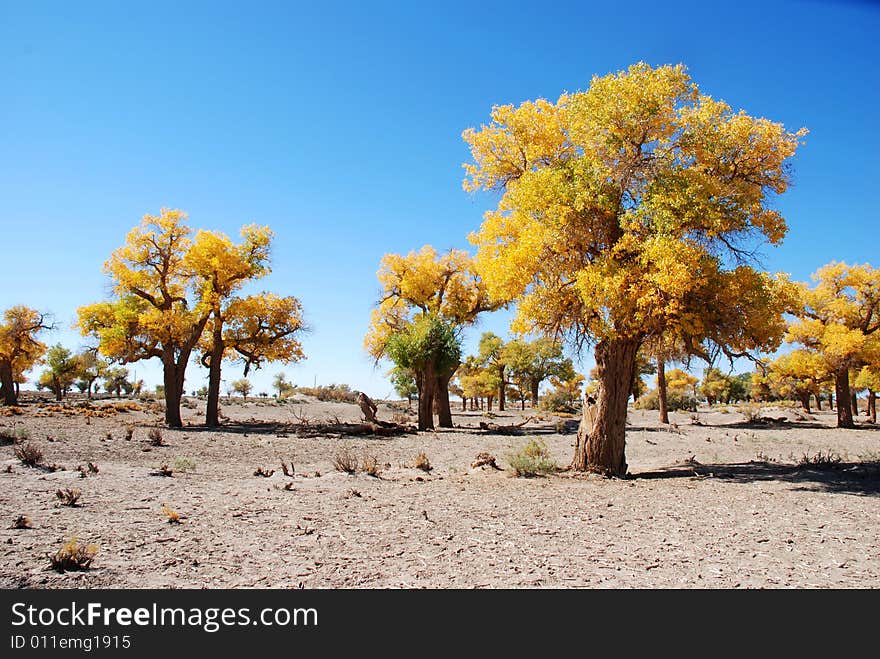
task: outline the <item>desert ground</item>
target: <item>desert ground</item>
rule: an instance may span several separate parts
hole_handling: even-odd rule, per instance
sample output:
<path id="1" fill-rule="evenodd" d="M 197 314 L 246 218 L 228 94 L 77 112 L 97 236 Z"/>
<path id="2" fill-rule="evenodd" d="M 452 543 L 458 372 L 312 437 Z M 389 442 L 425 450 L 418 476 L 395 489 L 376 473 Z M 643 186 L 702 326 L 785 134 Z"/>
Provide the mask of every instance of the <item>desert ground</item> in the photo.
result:
<path id="1" fill-rule="evenodd" d="M 306 436 L 302 423 L 361 420 L 358 406 L 297 397 L 282 404 L 264 400 L 224 402 L 225 426 L 216 432 L 200 426 L 204 401 L 187 400 L 184 429 L 163 429 L 158 405 L 86 415 L 84 408 L 28 404 L 18 414 L 0 417 L 0 426 L 42 448 L 45 466 L 29 468 L 16 459 L 11 441 L 0 448 L 0 588 L 20 588 L 878 588 L 880 582 L 880 431 L 865 423 L 856 430 L 835 430 L 832 411 L 805 413 L 789 408 L 766 408 L 761 412 L 775 422 L 747 422 L 736 407 L 672 414 L 671 426 L 661 426 L 654 411 L 630 411 L 627 439 L 630 478 L 611 479 L 565 472 L 537 478 L 513 478 L 505 458 L 534 438 L 544 441 L 560 466 L 569 464 L 577 419 L 547 415 L 530 421 L 513 436 L 479 430 L 480 420 L 512 425 L 534 412 L 509 411 L 489 417 L 480 412 L 455 413 L 455 430 L 388 437 Z M 72 537 L 100 547 L 89 571 L 53 571 L 47 556 Z M 359 457 L 373 456 L 381 466 L 379 477 L 335 470 L 334 459 L 346 447 Z M 61 504 L 55 492 L 68 487 L 82 492 L 76 508 Z M 480 452 L 492 453 L 501 469 L 470 466 Z M 379 404 L 379 419 L 390 419 L 402 406 Z M 412 466 L 421 452 L 431 460 L 430 472 Z M 148 434 L 160 427 L 164 446 L 152 446 Z M 13 528 L 20 515 L 29 518 L 31 528 Z M 293 476 L 284 475 L 280 461 L 295 465 Z M 181 523 L 171 523 L 163 507 L 178 513 Z M 158 475 L 161 465 L 171 468 L 171 476 Z"/>

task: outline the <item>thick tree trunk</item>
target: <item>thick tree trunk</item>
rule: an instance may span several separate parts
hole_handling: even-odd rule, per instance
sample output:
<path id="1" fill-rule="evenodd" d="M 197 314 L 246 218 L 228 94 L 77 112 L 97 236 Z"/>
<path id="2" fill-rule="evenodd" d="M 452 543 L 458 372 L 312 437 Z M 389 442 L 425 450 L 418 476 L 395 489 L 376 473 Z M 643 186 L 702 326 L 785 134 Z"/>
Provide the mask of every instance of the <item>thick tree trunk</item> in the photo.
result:
<path id="1" fill-rule="evenodd" d="M 858 401 L 856 394 L 852 392 L 851 396 L 851 400 L 852 412 L 854 418 L 857 418 L 859 414 Z"/>
<path id="2" fill-rule="evenodd" d="M 207 402 L 206 409 L 206 425 L 209 427 L 217 427 L 220 425 L 219 414 L 220 407 L 219 402 L 220 398 L 222 367 L 222 359 L 224 348 L 222 333 L 222 325 L 215 323 L 221 330 L 213 332 L 213 348 L 209 360 L 209 381 Z"/>
<path id="3" fill-rule="evenodd" d="M 628 470 L 625 455 L 625 431 L 627 410 L 639 341 L 635 340 L 600 341 L 595 350 L 595 355 L 600 386 L 594 420 L 590 425 L 589 406 L 585 405 L 577 439 L 572 465 L 573 469 L 579 471 L 589 470 L 612 476 L 624 476 Z"/>
<path id="4" fill-rule="evenodd" d="M 498 367 L 499 372 L 500 382 L 498 394 L 499 406 L 499 411 L 505 411 L 506 395 L 506 391 L 505 374 L 506 366 L 502 365 Z"/>
<path id="5" fill-rule="evenodd" d="M 419 386 L 418 427 L 420 431 L 430 430 L 434 429 L 433 415 L 434 389 L 436 378 L 434 371 L 433 365 L 429 365 L 418 377 Z"/>
<path id="6" fill-rule="evenodd" d="M 180 405 L 183 392 L 183 374 L 186 362 L 184 359 L 183 363 L 184 365 L 182 369 L 174 360 L 173 356 L 167 356 L 163 361 L 163 369 L 164 395 L 166 407 L 165 414 L 165 421 L 167 426 L 179 428 L 183 426 L 180 409 Z"/>
<path id="7" fill-rule="evenodd" d="M 18 398 L 11 365 L 7 362 L 0 362 L 0 394 L 2 394 L 3 401 L 5 405 L 16 405 Z"/>
<path id="8" fill-rule="evenodd" d="M 533 409 L 537 409 L 538 405 L 540 382 L 539 378 L 532 378 L 530 382 L 531 394 L 531 400 Z"/>
<path id="9" fill-rule="evenodd" d="M 799 398 L 802 405 L 803 410 L 807 413 L 811 413 L 810 405 L 810 401 L 811 395 L 808 393 L 799 394 Z"/>
<path id="10" fill-rule="evenodd" d="M 658 404 L 659 403 L 660 422 L 664 424 L 669 424 L 667 390 L 667 385 L 665 377 L 665 359 L 661 357 L 657 359 Z"/>
<path id="11" fill-rule="evenodd" d="M 876 423 L 876 392 L 869 389 L 868 392 L 868 413 L 871 423 Z"/>
<path id="12" fill-rule="evenodd" d="M 848 402 L 851 396 L 849 382 L 849 370 L 845 368 L 835 372 L 835 393 L 837 405 L 838 428 L 854 428 L 855 426 L 852 414 L 852 410 L 851 406 Z"/>
<path id="13" fill-rule="evenodd" d="M 816 405 L 817 411 L 822 411 L 821 397 L 819 392 L 814 393 L 814 397 L 816 401 Z"/>
<path id="14" fill-rule="evenodd" d="M 454 428 L 452 417 L 451 408 L 449 397 L 448 385 L 455 371 L 454 370 L 446 374 L 438 375 L 436 378 L 434 395 L 437 402 L 438 425 L 442 428 Z"/>
<path id="15" fill-rule="evenodd" d="M 487 411 L 490 412 L 492 411 L 492 405 L 494 400 L 494 396 L 488 396 L 486 397 L 487 403 Z"/>

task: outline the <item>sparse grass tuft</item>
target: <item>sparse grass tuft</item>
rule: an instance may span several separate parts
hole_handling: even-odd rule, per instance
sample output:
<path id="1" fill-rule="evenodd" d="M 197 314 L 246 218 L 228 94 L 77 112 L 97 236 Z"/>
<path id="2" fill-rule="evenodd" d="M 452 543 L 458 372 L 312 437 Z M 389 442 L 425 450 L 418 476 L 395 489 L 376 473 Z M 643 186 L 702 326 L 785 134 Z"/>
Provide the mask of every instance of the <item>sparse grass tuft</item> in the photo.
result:
<path id="1" fill-rule="evenodd" d="M 72 571 L 81 571 L 88 570 L 95 556 L 99 550 L 98 546 L 94 544 L 85 545 L 78 542 L 77 538 L 73 537 L 61 546 L 55 554 L 47 554 L 51 562 L 51 567 L 59 572 Z"/>
<path id="2" fill-rule="evenodd" d="M 747 422 L 756 422 L 761 419 L 762 405 L 754 402 L 748 402 L 737 405 L 737 411 L 744 416 Z"/>
<path id="3" fill-rule="evenodd" d="M 174 460 L 173 466 L 172 464 L 174 470 L 186 473 L 190 472 L 194 472 L 196 468 L 196 464 L 194 460 L 186 457 L 179 457 Z"/>
<path id="4" fill-rule="evenodd" d="M 536 440 L 532 440 L 517 453 L 508 455 L 507 459 L 516 477 L 531 477 L 553 473 L 559 469 L 552 458 L 545 444 Z"/>
<path id="5" fill-rule="evenodd" d="M 61 489 L 56 491 L 56 497 L 58 498 L 62 505 L 70 507 L 78 507 L 78 502 L 81 496 L 81 491 L 77 489 L 69 488 Z"/>
<path id="6" fill-rule="evenodd" d="M 32 467 L 36 467 L 42 463 L 44 456 L 42 451 L 39 447 L 32 443 L 28 442 L 23 444 L 17 445 L 14 450 L 15 457 L 21 461 L 25 465 Z"/>
<path id="7" fill-rule="evenodd" d="M 356 473 L 358 465 L 358 459 L 352 450 L 346 447 L 335 454 L 333 458 L 333 465 L 336 470 L 347 473 L 352 474 Z"/>

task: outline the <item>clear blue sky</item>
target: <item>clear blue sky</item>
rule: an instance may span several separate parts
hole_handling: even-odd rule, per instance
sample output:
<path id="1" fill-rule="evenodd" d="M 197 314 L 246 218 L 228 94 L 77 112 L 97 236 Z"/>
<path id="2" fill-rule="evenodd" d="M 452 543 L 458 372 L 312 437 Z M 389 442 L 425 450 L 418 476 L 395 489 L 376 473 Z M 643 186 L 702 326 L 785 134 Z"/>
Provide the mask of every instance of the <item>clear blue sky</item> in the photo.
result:
<path id="1" fill-rule="evenodd" d="M 831 259 L 880 264 L 876 194 L 878 177 L 880 81 L 876 40 L 880 30 L 880 6 L 864 2 L 494 2 L 438 3 L 150 2 L 0 2 L 0 221 L 4 275 L 0 289 L 0 310 L 20 302 L 55 313 L 60 329 L 45 338 L 75 348 L 84 342 L 71 328 L 77 306 L 103 298 L 109 289 L 100 265 L 144 214 L 165 206 L 187 210 L 192 226 L 236 233 L 246 222 L 269 224 L 276 232 L 272 275 L 258 287 L 302 299 L 312 331 L 304 340 L 308 360 L 294 367 L 270 367 L 254 376 L 257 391 L 268 390 L 272 374 L 282 369 L 299 384 L 345 382 L 379 397 L 392 389 L 362 350 L 362 340 L 378 290 L 375 273 L 384 252 L 406 252 L 429 242 L 438 248 L 463 247 L 494 198 L 462 192 L 462 164 L 469 158 L 461 130 L 487 121 L 492 104 L 513 103 L 587 88 L 592 75 L 616 71 L 642 60 L 654 65 L 683 62 L 704 91 L 750 113 L 811 131 L 794 163 L 795 185 L 777 204 L 791 224 L 784 246 L 765 251 L 764 267 L 802 279 Z M 483 330 L 506 331 L 503 313 L 470 332 L 467 348 Z M 137 375 L 157 384 L 159 367 L 140 364 Z M 186 388 L 200 387 L 203 375 L 193 367 Z M 239 377 L 237 369 L 226 367 L 225 379 Z"/>

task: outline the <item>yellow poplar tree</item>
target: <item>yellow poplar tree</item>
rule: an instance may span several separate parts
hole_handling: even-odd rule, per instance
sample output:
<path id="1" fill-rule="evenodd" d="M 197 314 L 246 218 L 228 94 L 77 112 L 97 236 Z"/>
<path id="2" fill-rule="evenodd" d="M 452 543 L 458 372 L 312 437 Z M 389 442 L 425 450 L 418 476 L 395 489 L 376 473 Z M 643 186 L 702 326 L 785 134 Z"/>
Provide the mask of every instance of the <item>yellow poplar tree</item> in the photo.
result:
<path id="1" fill-rule="evenodd" d="M 492 190 L 502 192 L 497 208 L 486 213 L 481 229 L 470 237 L 477 248 L 477 268 L 494 300 L 517 303 L 516 331 L 568 334 L 577 346 L 594 343 L 600 388 L 595 419 L 583 417 L 572 463 L 573 469 L 625 475 L 625 423 L 638 349 L 647 339 L 665 334 L 714 338 L 735 353 L 779 341 L 785 299 L 780 283 L 746 265 L 755 241 L 781 242 L 787 230 L 783 217 L 769 206 L 773 196 L 784 192 L 790 183 L 787 165 L 806 131 L 790 133 L 780 124 L 732 110 L 727 104 L 701 93 L 681 65 L 656 67 L 639 63 L 622 72 L 592 79 L 588 91 L 562 95 L 555 103 L 542 100 L 492 108 L 491 123 L 462 133 L 474 160 L 466 165 L 465 190 Z"/>
<path id="2" fill-rule="evenodd" d="M 125 245 L 115 250 L 103 269 L 114 281 L 115 299 L 86 306 L 78 310 L 80 331 L 97 338 L 99 351 L 108 358 L 125 364 L 155 357 L 162 361 L 165 403 L 165 422 L 172 427 L 181 427 L 180 402 L 183 393 L 185 370 L 211 313 L 211 304 L 195 295 L 199 283 L 196 274 L 186 262 L 186 255 L 192 244 L 190 227 L 185 224 L 187 216 L 183 211 L 162 209 L 158 216 L 145 215 L 140 224 L 127 234 Z"/>
<path id="3" fill-rule="evenodd" d="M 0 325 L 0 397 L 5 405 L 16 405 L 18 401 L 18 384 L 23 381 L 23 374 L 38 364 L 47 351 L 47 346 L 37 338 L 40 333 L 53 328 L 47 314 L 19 304 L 4 311 Z"/>
<path id="4" fill-rule="evenodd" d="M 802 344 L 808 350 L 821 356 L 826 369 L 833 374 L 837 404 L 838 428 L 854 428 L 854 420 L 851 402 L 850 371 L 864 366 L 878 346 L 880 323 L 880 271 L 867 264 L 852 266 L 842 262 L 833 262 L 819 269 L 812 277 L 816 284 L 812 288 L 805 284 L 800 285 L 800 306 L 796 314 L 799 319 L 790 325 L 786 340 Z"/>
<path id="5" fill-rule="evenodd" d="M 820 396 L 823 385 L 832 379 L 833 374 L 829 372 L 826 363 L 820 355 L 806 350 L 800 349 L 779 357 L 770 363 L 768 367 L 768 382 L 772 390 L 783 399 L 793 398 L 799 401 L 806 412 L 810 412 L 810 397 L 814 395 L 821 410 Z"/>
<path id="6" fill-rule="evenodd" d="M 267 227 L 249 225 L 241 229 L 242 242 L 236 245 L 223 233 L 199 230 L 192 245 L 187 251 L 183 262 L 201 279 L 199 295 L 201 303 L 210 309 L 210 316 L 205 334 L 202 338 L 202 364 L 209 369 L 209 381 L 206 411 L 206 426 L 215 427 L 219 425 L 219 405 L 222 361 L 226 350 L 223 334 L 225 319 L 225 307 L 231 296 L 247 282 L 264 276 L 269 272 L 268 263 L 272 231 Z"/>
<path id="7" fill-rule="evenodd" d="M 462 250 L 452 250 L 440 255 L 431 245 L 427 245 L 417 252 L 413 251 L 406 256 L 391 254 L 384 256 L 377 275 L 382 288 L 378 305 L 373 311 L 370 325 L 364 342 L 366 350 L 377 361 L 387 356 L 386 349 L 390 338 L 410 325 L 418 316 L 431 315 L 452 327 L 458 329 L 474 323 L 479 313 L 499 308 L 490 299 L 480 278 L 476 273 L 471 255 Z M 429 411 L 435 398 L 439 401 L 439 427 L 453 427 L 449 402 L 448 385 L 457 368 L 457 364 L 451 370 L 435 373 L 430 378 L 424 373 L 415 373 L 420 399 Z M 433 419 L 420 418 L 420 426 L 433 427 Z"/>

